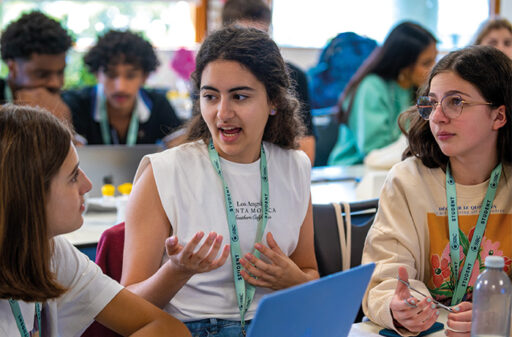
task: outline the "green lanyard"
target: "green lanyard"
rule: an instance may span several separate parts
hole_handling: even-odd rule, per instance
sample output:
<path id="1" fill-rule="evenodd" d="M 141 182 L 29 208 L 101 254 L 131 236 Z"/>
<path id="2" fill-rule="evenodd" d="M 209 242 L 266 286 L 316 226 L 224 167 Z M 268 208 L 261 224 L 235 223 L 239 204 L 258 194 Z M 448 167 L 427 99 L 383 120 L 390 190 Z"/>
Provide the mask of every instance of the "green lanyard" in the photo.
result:
<path id="1" fill-rule="evenodd" d="M 31 336 L 28 331 L 25 325 L 24 321 L 18 302 L 14 300 L 8 299 L 13 314 L 16 320 L 17 326 L 20 333 L 21 337 L 29 337 Z M 41 329 L 41 312 L 39 303 L 35 302 L 35 311 L 37 318 L 37 328 L 40 337 L 42 336 Z"/>
<path id="2" fill-rule="evenodd" d="M 102 135 L 102 139 L 104 144 L 108 145 L 112 144 L 109 124 L 108 119 L 107 106 L 106 99 L 103 93 L 98 86 L 97 95 L 100 95 L 99 106 L 98 106 L 100 118 L 100 126 Z M 139 126 L 139 122 L 137 114 L 134 108 L 130 122 L 127 136 L 126 145 L 131 146 L 135 145 L 137 140 L 137 135 Z"/>
<path id="3" fill-rule="evenodd" d="M 245 315 L 253 299 L 255 291 L 255 287 L 245 282 L 240 273 L 242 266 L 239 260 L 242 256 L 236 219 L 232 198 L 228 187 L 223 176 L 221 165 L 218 153 L 215 148 L 212 141 L 210 141 L 208 149 L 210 160 L 222 182 L 224 191 L 226 211 L 230 236 L 230 248 L 233 271 L 234 282 L 241 319 L 242 330 L 245 336 Z M 269 187 L 267 165 L 265 151 L 263 145 L 261 145 L 260 159 L 261 191 L 262 217 L 258 222 L 256 238 L 255 242 L 261 242 L 268 219 L 269 197 Z M 258 250 L 254 250 L 252 254 L 259 258 L 260 254 Z"/>
<path id="4" fill-rule="evenodd" d="M 456 192 L 455 182 L 450 170 L 450 165 L 448 164 L 446 170 L 446 192 L 448 208 L 449 233 L 450 237 L 450 253 L 456 287 L 451 302 L 452 306 L 460 303 L 464 297 L 478 253 L 492 207 L 501 173 L 502 167 L 501 162 L 492 172 L 485 198 L 482 203 L 474 234 L 467 252 L 465 262 L 459 278 L 460 246 Z"/>
<path id="5" fill-rule="evenodd" d="M 12 103 L 14 101 L 13 94 L 9 86 L 6 81 L 4 89 L 4 93 L 5 101 L 9 103 Z"/>

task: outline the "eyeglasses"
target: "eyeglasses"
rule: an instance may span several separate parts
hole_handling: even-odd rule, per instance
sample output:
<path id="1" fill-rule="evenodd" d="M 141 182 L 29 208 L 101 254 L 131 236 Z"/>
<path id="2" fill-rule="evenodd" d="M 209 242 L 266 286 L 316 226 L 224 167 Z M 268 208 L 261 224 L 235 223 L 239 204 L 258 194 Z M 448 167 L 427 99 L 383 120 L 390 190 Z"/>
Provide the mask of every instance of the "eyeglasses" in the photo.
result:
<path id="1" fill-rule="evenodd" d="M 443 112 L 447 118 L 452 119 L 458 118 L 462 112 L 464 105 L 492 105 L 492 103 L 486 102 L 468 102 L 462 99 L 462 97 L 458 95 L 448 95 L 443 97 L 440 102 L 437 102 L 428 96 L 421 96 L 418 98 L 416 106 L 421 117 L 426 120 L 429 120 L 432 112 L 436 109 L 438 105 L 441 105 Z"/>

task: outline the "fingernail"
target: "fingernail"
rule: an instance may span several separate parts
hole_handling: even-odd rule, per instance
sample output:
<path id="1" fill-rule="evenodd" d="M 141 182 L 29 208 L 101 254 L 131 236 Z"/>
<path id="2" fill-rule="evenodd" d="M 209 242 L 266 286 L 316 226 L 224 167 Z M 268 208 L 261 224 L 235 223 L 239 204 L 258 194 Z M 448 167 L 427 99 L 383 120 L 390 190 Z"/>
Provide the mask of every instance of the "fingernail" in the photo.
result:
<path id="1" fill-rule="evenodd" d="M 417 304 L 415 302 L 414 299 L 410 299 L 409 302 L 410 304 L 415 305 Z"/>
<path id="2" fill-rule="evenodd" d="M 177 240 L 176 236 L 171 236 L 169 239 L 169 240 L 171 244 L 175 244 L 177 241 Z"/>
<path id="3" fill-rule="evenodd" d="M 436 315 L 439 315 L 440 313 L 440 311 L 438 309 L 436 312 Z"/>
<path id="4" fill-rule="evenodd" d="M 460 307 L 456 307 L 455 306 L 454 311 L 459 312 L 460 311 Z"/>
<path id="5" fill-rule="evenodd" d="M 261 249 L 262 247 L 263 246 L 259 243 L 256 243 L 255 246 L 256 249 Z"/>
<path id="6" fill-rule="evenodd" d="M 432 299 L 431 298 L 427 298 L 427 302 L 430 302 L 428 303 L 432 302 Z"/>
<path id="7" fill-rule="evenodd" d="M 436 304 L 432 303 L 431 306 L 432 309 L 435 309 L 436 308 Z"/>

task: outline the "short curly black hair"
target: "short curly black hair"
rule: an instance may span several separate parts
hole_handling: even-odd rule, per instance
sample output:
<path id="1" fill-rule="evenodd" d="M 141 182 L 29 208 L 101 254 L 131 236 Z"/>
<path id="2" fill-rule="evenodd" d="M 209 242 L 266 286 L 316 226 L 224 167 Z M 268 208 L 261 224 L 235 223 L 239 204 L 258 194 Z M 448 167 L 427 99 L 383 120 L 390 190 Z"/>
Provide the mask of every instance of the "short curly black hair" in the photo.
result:
<path id="1" fill-rule="evenodd" d="M 87 66 L 90 72 L 95 73 L 101 69 L 105 69 L 110 65 L 115 65 L 121 63 L 127 63 L 141 68 L 145 73 L 149 73 L 155 70 L 160 64 L 153 47 L 150 42 L 144 39 L 140 34 L 129 31 L 110 30 L 105 34 L 98 38 L 96 45 L 91 48 L 84 57 L 84 62 Z"/>
<path id="2" fill-rule="evenodd" d="M 47 54 L 54 55 L 64 53 L 72 46 L 73 40 L 67 30 L 62 27 L 60 23 L 53 19 L 38 11 L 33 11 L 22 15 L 18 20 L 10 23 L 2 33 L 0 40 L 1 56 L 4 61 L 18 58 L 27 60 L 34 54 Z"/>

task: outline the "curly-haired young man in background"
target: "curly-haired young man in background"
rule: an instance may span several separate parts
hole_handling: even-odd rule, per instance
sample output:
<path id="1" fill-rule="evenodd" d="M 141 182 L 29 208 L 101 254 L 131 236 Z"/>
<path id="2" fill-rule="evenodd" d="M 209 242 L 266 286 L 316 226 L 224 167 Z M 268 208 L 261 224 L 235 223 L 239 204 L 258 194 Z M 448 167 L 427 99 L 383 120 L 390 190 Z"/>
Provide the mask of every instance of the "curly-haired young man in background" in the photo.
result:
<path id="1" fill-rule="evenodd" d="M 64 83 L 64 71 L 66 64 L 66 53 L 72 44 L 72 38 L 64 28 L 56 21 L 37 11 L 34 11 L 23 15 L 17 20 L 10 23 L 5 29 L 0 37 L 1 57 L 8 67 L 9 72 L 6 80 L 0 79 L 0 103 L 12 102 L 45 108 L 66 122 L 70 123 L 71 117 L 69 109 L 60 97 L 60 91 Z"/>
<path id="2" fill-rule="evenodd" d="M 146 143 L 155 143 L 161 141 L 167 144 L 169 140 L 168 135 L 181 124 L 174 111 L 164 94 L 157 91 L 142 88 L 149 74 L 156 69 L 159 63 L 153 47 L 150 43 L 137 34 L 129 31 L 122 31 L 110 30 L 98 39 L 96 45 L 91 48 L 84 57 L 84 62 L 88 68 L 96 77 L 98 82 L 96 86 L 78 90 L 63 92 L 63 98 L 71 110 L 75 131 L 87 140 L 87 144 L 125 144 L 129 145 Z"/>

